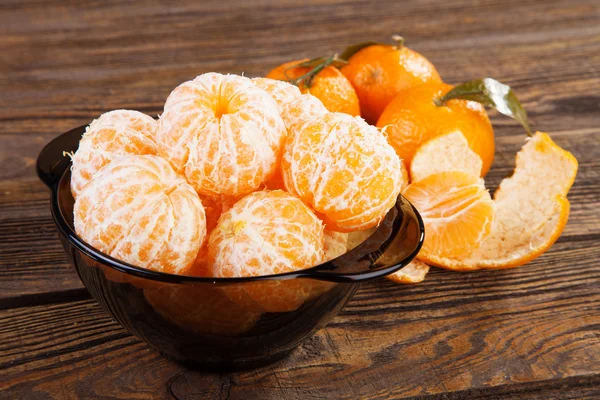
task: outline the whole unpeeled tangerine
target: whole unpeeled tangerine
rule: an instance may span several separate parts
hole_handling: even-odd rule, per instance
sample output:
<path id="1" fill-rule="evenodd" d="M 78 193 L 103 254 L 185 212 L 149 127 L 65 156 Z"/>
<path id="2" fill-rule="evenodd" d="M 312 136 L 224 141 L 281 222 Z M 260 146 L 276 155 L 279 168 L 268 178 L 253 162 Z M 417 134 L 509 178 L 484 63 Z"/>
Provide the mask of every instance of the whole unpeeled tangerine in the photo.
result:
<path id="1" fill-rule="evenodd" d="M 285 185 L 288 191 L 297 196 L 316 211 L 330 229 L 342 232 L 347 232 L 367 229 L 378 224 L 395 203 L 402 187 L 401 162 L 394 150 L 387 142 L 383 134 L 376 128 L 367 124 L 364 120 L 340 113 L 328 113 L 322 117 L 310 120 L 296 129 L 291 129 L 285 143 L 281 166 Z"/>
<path id="2" fill-rule="evenodd" d="M 386 107 L 377 122 L 377 126 L 386 130 L 389 142 L 409 168 L 415 154 L 420 147 L 428 141 L 439 136 L 454 133 L 462 133 L 466 139 L 471 150 L 477 154 L 482 160 L 482 167 L 481 176 L 485 175 L 492 164 L 495 150 L 494 132 L 484 107 L 478 102 L 454 99 L 441 106 L 436 105 L 435 101 L 451 90 L 453 86 L 442 83 L 430 83 L 405 89 L 398 93 Z"/>
<path id="3" fill-rule="evenodd" d="M 433 64 L 419 53 L 404 46 L 372 45 L 362 49 L 349 58 L 348 63 L 341 69 L 342 73 L 352 84 L 360 101 L 361 116 L 374 125 L 385 108 L 394 97 L 403 89 L 433 82 L 442 82 L 439 74 Z"/>
<path id="4" fill-rule="evenodd" d="M 111 256 L 131 264 L 156 271 L 179 274 L 184 274 L 191 267 L 206 236 L 206 223 L 204 210 L 198 194 L 180 175 L 176 174 L 167 161 L 157 156 L 146 155 L 125 157 L 106 166 L 84 187 L 76 199 L 74 207 L 74 223 L 77 234 L 91 246 Z"/>
<path id="5" fill-rule="evenodd" d="M 190 184 L 201 194 L 211 196 L 223 195 L 230 196 L 241 196 L 256 190 L 274 174 L 286 132 L 277 104 L 271 95 L 258 87 L 249 79 L 241 76 L 207 73 L 180 85 L 169 95 L 160 118 L 157 140 L 160 155 L 167 159 L 176 171 L 183 173 Z"/>

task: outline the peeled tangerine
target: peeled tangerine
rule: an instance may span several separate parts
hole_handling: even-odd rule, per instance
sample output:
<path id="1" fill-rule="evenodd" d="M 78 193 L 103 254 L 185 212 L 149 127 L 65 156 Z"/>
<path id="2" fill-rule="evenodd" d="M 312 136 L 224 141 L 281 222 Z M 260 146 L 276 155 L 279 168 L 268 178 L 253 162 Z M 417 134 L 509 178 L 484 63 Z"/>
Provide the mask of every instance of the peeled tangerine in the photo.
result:
<path id="1" fill-rule="evenodd" d="M 166 320 L 188 331 L 200 333 L 233 336 L 246 332 L 257 322 L 261 314 L 247 309 L 229 299 L 222 289 L 202 286 L 178 285 L 172 285 L 159 288 L 144 289 L 144 295 L 149 304 Z"/>
<path id="2" fill-rule="evenodd" d="M 323 117 L 328 111 L 319 99 L 309 94 L 303 94 L 283 106 L 281 115 L 288 132 L 293 132 L 298 130 L 305 124 L 312 120 Z M 283 180 L 281 169 L 279 165 L 273 177 L 266 182 L 267 189 L 277 189 L 286 190 Z M 280 81 L 275 81 L 288 85 L 287 83 Z"/>
<path id="3" fill-rule="evenodd" d="M 565 198 L 574 181 L 577 172 L 578 164 L 574 156 L 556 145 L 546 133 L 537 132 L 523 147 L 516 157 L 516 167 L 512 176 L 503 180 L 494 196 L 494 202 L 497 210 L 490 234 L 476 250 L 466 255 L 453 257 L 449 254 L 419 254 L 419 258 L 423 259 L 427 262 L 446 268 L 455 270 L 494 269 L 517 267 L 536 258 L 548 249 L 558 239 L 566 224 L 569 213 L 569 201 Z"/>
<path id="4" fill-rule="evenodd" d="M 312 211 L 297 198 L 281 190 L 261 191 L 250 194 L 240 200 L 230 209 L 222 215 L 209 240 L 209 263 L 212 268 L 212 275 L 218 277 L 245 277 L 285 273 L 305 269 L 320 264 L 323 258 L 324 238 L 324 228 L 322 223 Z M 271 312 L 291 311 L 299 307 L 310 296 L 312 288 L 309 280 L 293 279 L 294 280 L 251 282 L 226 288 L 227 294 L 235 301 L 249 308 Z"/>
<path id="5" fill-rule="evenodd" d="M 239 197 L 256 190 L 274 174 L 286 132 L 277 103 L 270 94 L 257 86 L 249 79 L 241 76 L 207 73 L 180 85 L 169 95 L 160 119 L 157 139 L 160 155 L 167 159 L 176 171 L 183 173 L 189 182 L 200 194 L 210 196 L 226 195 Z"/>
<path id="6" fill-rule="evenodd" d="M 284 106 L 282 110 L 282 118 L 288 131 L 299 129 L 302 125 L 311 120 L 317 118 L 321 118 L 328 113 L 327 109 L 319 99 L 310 94 L 303 94 Z"/>
<path id="7" fill-rule="evenodd" d="M 316 211 L 330 229 L 342 232 L 347 232 L 367 229 L 378 224 L 394 204 L 401 189 L 402 182 L 400 160 L 381 132 L 361 119 L 340 113 L 327 113 L 323 117 L 311 119 L 299 128 L 290 130 L 284 149 L 281 165 L 285 186 L 289 192 L 297 196 Z"/>
<path id="8" fill-rule="evenodd" d="M 74 207 L 74 223 L 76 232 L 82 239 L 95 248 L 113 257 L 137 266 L 157 271 L 184 275 L 192 265 L 206 234 L 206 225 L 204 209 L 198 195 L 190 185 L 172 169 L 167 161 L 157 156 L 146 155 L 125 157 L 106 166 L 83 188 L 76 199 Z"/>
<path id="9" fill-rule="evenodd" d="M 74 199 L 78 196 L 82 189 L 93 177 L 99 171 L 105 166 L 113 161 L 128 155 L 158 155 L 158 148 L 155 142 L 158 125 L 154 119 L 137 111 L 123 110 L 115 110 L 103 114 L 88 126 L 80 141 L 78 149 L 72 157 L 71 180 L 71 189 Z"/>

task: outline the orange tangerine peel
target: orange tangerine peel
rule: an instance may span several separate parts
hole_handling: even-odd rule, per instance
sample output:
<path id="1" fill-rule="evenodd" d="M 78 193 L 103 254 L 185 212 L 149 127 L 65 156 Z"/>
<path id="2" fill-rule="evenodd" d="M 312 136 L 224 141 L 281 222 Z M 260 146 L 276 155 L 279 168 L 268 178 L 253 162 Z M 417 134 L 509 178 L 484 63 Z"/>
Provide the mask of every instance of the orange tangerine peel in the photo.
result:
<path id="1" fill-rule="evenodd" d="M 281 164 L 283 179 L 286 189 L 313 208 L 331 229 L 342 232 L 347 232 L 367 229 L 377 225 L 394 204 L 401 189 L 402 183 L 400 160 L 381 132 L 376 128 L 367 124 L 364 120 L 341 113 L 327 113 L 323 117 L 311 119 L 299 128 L 291 130 L 286 140 Z"/>
<path id="2" fill-rule="evenodd" d="M 184 174 L 188 182 L 202 195 L 213 196 L 223 195 L 239 197 L 258 189 L 275 171 L 286 131 L 277 103 L 270 94 L 256 86 L 250 79 L 241 76 L 207 73 L 180 85 L 169 95 L 160 118 L 157 139 L 160 154 L 170 162 L 175 170 Z"/>
<path id="3" fill-rule="evenodd" d="M 74 209 L 74 223 L 77 234 L 90 245 L 111 256 L 137 266 L 162 272 L 183 274 L 191 267 L 206 236 L 206 223 L 204 209 L 197 193 L 180 175 L 176 174 L 167 161 L 157 156 L 147 155 L 143 156 L 130 156 L 106 165 L 81 191 L 75 202 Z"/>
<path id="4" fill-rule="evenodd" d="M 516 166 L 512 176 L 503 180 L 494 196 L 497 213 L 490 234 L 474 252 L 462 257 L 452 257 L 441 255 L 419 254 L 419 258 L 429 263 L 442 267 L 455 270 L 500 269 L 518 267 L 536 258 L 550 248 L 563 231 L 568 219 L 570 206 L 566 196 L 575 179 L 578 167 L 577 160 L 572 154 L 556 145 L 546 133 L 538 132 L 530 138 L 516 156 Z"/>
<path id="5" fill-rule="evenodd" d="M 78 149 L 72 157 L 71 180 L 71 189 L 74 199 L 78 196 L 85 185 L 106 165 L 127 155 L 158 155 L 158 148 L 155 142 L 158 126 L 154 119 L 140 112 L 128 110 L 115 110 L 103 114 L 88 126 L 80 141 Z"/>

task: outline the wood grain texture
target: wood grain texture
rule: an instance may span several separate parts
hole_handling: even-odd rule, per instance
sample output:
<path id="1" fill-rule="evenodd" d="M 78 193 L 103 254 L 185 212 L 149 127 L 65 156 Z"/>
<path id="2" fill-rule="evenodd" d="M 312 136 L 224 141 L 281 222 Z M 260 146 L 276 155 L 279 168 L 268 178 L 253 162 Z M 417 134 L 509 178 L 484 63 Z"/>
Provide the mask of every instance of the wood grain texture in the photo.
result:
<path id="1" fill-rule="evenodd" d="M 0 2 L 0 307 L 0 398 L 223 398 L 294 398 L 592 399 L 600 397 L 600 107 L 600 4 L 592 0 L 556 1 L 518 0 L 380 1 L 375 3 L 347 0 L 280 1 L 210 2 L 99 1 L 7 0 Z M 203 72 L 214 71 L 261 75 L 286 60 L 337 52 L 348 43 L 369 39 L 386 40 L 392 32 L 405 35 L 409 46 L 423 53 L 436 65 L 445 80 L 452 83 L 489 75 L 511 85 L 522 100 L 535 129 L 549 131 L 554 140 L 579 158 L 580 171 L 569 197 L 572 206 L 569 223 L 562 237 L 548 253 L 524 267 L 510 271 L 463 273 L 433 270 L 423 284 L 411 288 L 380 281 L 364 285 L 338 318 L 279 364 L 245 373 L 205 374 L 165 358 L 121 329 L 88 295 L 63 253 L 50 215 L 47 189 L 35 178 L 34 161 L 41 148 L 57 134 L 86 123 L 103 112 L 117 108 L 133 108 L 154 116 L 160 112 L 166 96 L 176 85 Z M 523 134 L 516 122 L 492 114 L 497 140 L 496 159 L 486 182 L 491 189 L 512 171 L 515 153 L 523 143 Z"/>

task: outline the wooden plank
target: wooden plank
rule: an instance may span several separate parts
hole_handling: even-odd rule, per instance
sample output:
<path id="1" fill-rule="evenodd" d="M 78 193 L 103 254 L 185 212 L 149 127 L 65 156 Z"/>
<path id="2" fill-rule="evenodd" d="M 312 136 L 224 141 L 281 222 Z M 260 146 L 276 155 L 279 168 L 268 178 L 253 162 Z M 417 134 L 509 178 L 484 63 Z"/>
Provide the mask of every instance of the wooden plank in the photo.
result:
<path id="1" fill-rule="evenodd" d="M 69 263 L 65 252 L 58 238 L 58 234 L 50 213 L 49 191 L 41 182 L 34 178 L 24 180 L 0 181 L 0 254 L 0 279 L 3 283 L 0 293 L 0 308 L 4 308 L 49 302 L 54 302 L 61 298 L 65 301 L 75 295 L 80 298 L 88 296 L 81 283 L 74 269 Z M 57 296 L 56 292 L 67 292 Z"/>
<path id="2" fill-rule="evenodd" d="M 558 270 L 538 259 L 527 268 L 506 271 L 453 274 L 435 270 L 430 280 L 421 285 L 406 288 L 386 281 L 366 284 L 338 317 L 329 326 L 307 341 L 287 359 L 277 365 L 249 372 L 215 375 L 193 372 L 160 356 L 154 350 L 132 338 L 91 300 L 5 310 L 0 313 L 0 371 L 0 386 L 18 398 L 28 398 L 32 392 L 41 395 L 71 393 L 84 397 L 107 395 L 144 398 L 150 393 L 166 394 L 168 388 L 179 392 L 178 397 L 208 390 L 220 391 L 225 383 L 233 398 L 253 397 L 320 398 L 371 398 L 400 397 L 491 388 L 533 381 L 546 381 L 569 377 L 589 377 L 600 373 L 600 339 L 597 335 L 600 307 L 597 285 L 600 273 L 596 266 L 583 263 L 591 249 L 597 254 L 600 245 L 596 239 L 578 241 L 577 245 L 557 243 L 557 250 L 568 264 L 578 267 Z"/>

